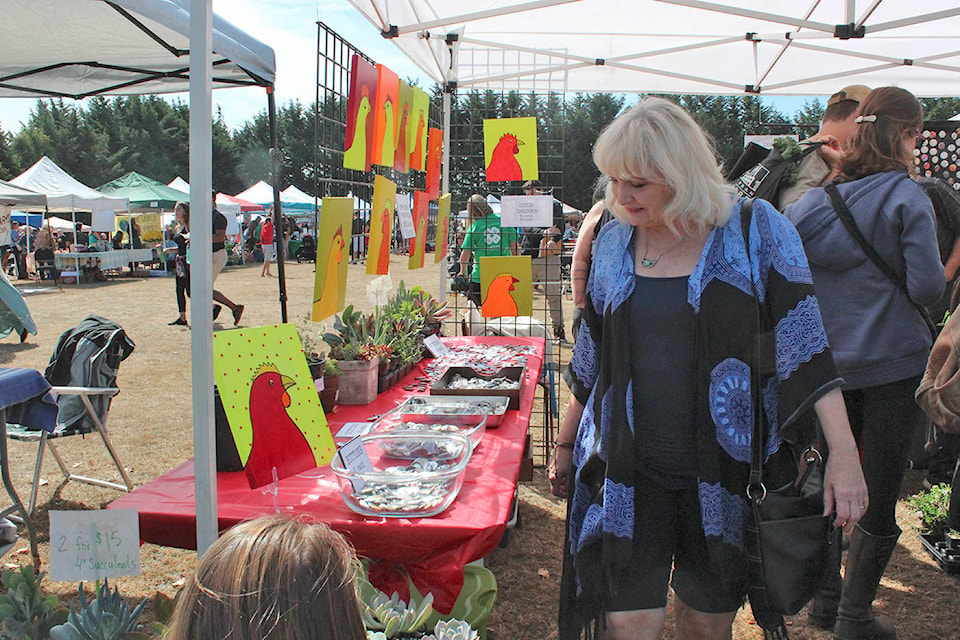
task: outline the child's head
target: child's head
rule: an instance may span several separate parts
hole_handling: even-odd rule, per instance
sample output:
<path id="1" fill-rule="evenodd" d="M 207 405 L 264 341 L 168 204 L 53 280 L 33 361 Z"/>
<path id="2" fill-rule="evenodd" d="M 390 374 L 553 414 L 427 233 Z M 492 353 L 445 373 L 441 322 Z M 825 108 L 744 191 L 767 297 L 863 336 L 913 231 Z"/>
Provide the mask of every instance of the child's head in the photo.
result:
<path id="1" fill-rule="evenodd" d="M 342 536 L 325 525 L 280 517 L 269 517 L 239 524 L 225 533 L 201 558 L 194 579 L 186 585 L 179 598 L 166 640 L 203 640 L 228 637 L 232 640 L 364 640 L 365 634 L 354 584 L 357 564 L 354 552 Z"/>

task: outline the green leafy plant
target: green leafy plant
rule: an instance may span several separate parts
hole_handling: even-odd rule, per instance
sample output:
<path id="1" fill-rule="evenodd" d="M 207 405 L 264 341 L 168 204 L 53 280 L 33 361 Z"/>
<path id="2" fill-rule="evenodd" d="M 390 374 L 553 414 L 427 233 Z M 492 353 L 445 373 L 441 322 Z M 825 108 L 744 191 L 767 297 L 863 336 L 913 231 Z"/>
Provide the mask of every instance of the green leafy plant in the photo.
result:
<path id="1" fill-rule="evenodd" d="M 377 591 L 375 595 L 368 600 L 361 598 L 361 614 L 365 627 L 368 632 L 367 637 L 387 640 L 417 634 L 425 625 L 432 612 L 433 595 L 429 594 L 415 607 L 408 608 L 407 603 L 400 599 L 397 593 L 388 598 L 384 593 Z M 371 635 L 370 631 L 377 632 Z"/>
<path id="2" fill-rule="evenodd" d="M 38 640 L 49 637 L 51 628 L 66 621 L 68 613 L 67 608 L 62 606 L 55 595 L 43 596 L 41 588 L 41 583 L 45 576 L 45 572 L 35 573 L 32 566 L 28 565 L 15 570 L 4 571 L 0 580 L 7 591 L 0 596 L 0 637 L 12 640 Z"/>
<path id="3" fill-rule="evenodd" d="M 917 510 L 921 520 L 921 531 L 937 535 L 941 535 L 945 532 L 951 492 L 950 485 L 944 483 L 933 486 L 929 491 L 925 491 L 911 497 L 908 501 L 910 507 Z"/>
<path id="4" fill-rule="evenodd" d="M 331 357 L 327 357 L 323 362 L 323 374 L 325 378 L 330 377 L 335 377 L 341 375 L 342 371 L 337 360 Z"/>
<path id="5" fill-rule="evenodd" d="M 348 305 L 334 320 L 334 332 L 327 332 L 323 334 L 323 340 L 330 348 L 330 356 L 341 361 L 371 359 L 369 349 L 364 349 L 375 343 L 376 325 L 374 316 L 354 309 L 353 305 Z"/>
<path id="6" fill-rule="evenodd" d="M 439 324 L 451 316 L 452 312 L 448 308 L 448 302 L 444 301 L 442 303 L 431 294 L 419 286 L 412 289 L 415 301 L 419 308 L 420 313 L 426 326 Z"/>
<path id="7" fill-rule="evenodd" d="M 324 343 L 322 336 L 321 325 L 314 323 L 309 320 L 309 314 L 298 321 L 295 326 L 301 342 L 301 347 L 309 365 L 321 362 L 323 358 L 321 350 Z"/>
<path id="8" fill-rule="evenodd" d="M 96 597 L 88 601 L 81 581 L 78 588 L 79 606 L 75 612 L 71 603 L 69 615 L 65 623 L 52 628 L 50 632 L 50 640 L 119 640 L 148 639 L 148 635 L 139 632 L 137 620 L 148 600 L 144 599 L 135 609 L 131 610 L 116 588 L 111 592 L 108 581 L 104 581 L 97 591 Z"/>

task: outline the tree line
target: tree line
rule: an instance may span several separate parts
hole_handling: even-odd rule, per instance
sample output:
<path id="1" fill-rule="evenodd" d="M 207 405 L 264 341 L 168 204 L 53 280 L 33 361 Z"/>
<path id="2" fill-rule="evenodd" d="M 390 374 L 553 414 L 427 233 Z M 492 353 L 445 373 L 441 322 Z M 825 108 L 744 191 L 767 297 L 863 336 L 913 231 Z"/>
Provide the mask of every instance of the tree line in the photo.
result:
<path id="1" fill-rule="evenodd" d="M 37 100 L 24 127 L 14 135 L 0 128 L 0 178 L 11 179 L 46 154 L 80 182 L 96 187 L 133 170 L 166 183 L 178 175 L 188 177 L 189 107 L 180 101 L 169 101 L 153 95 L 110 98 L 95 97 L 82 107 L 60 100 Z M 636 98 L 618 94 L 526 94 L 474 90 L 455 94 L 451 106 L 451 191 L 459 202 L 474 192 L 492 192 L 483 175 L 482 119 L 531 116 L 537 117 L 541 180 L 557 190 L 563 200 L 584 211 L 592 204 L 597 172 L 592 162 L 592 146 L 601 130 Z M 798 134 L 802 137 L 815 131 L 825 106 L 818 100 L 807 101 L 799 111 L 789 117 L 752 96 L 667 95 L 694 116 L 713 139 L 720 159 L 729 167 L 740 154 L 744 134 Z M 314 106 L 292 101 L 279 107 L 277 117 L 280 174 L 276 177 L 281 189 L 292 184 L 309 193 L 334 193 L 325 182 L 343 174 L 336 140 L 315 144 L 315 133 L 325 121 L 342 122 L 346 110 L 343 98 L 331 97 L 321 105 L 319 125 L 314 119 Z M 273 182 L 267 113 L 263 111 L 232 132 L 219 115 L 213 119 L 213 185 L 218 192 L 238 193 L 261 179 Z M 944 120 L 960 112 L 960 98 L 930 98 L 922 100 L 928 120 Z M 438 88 L 432 94 L 439 101 Z"/>

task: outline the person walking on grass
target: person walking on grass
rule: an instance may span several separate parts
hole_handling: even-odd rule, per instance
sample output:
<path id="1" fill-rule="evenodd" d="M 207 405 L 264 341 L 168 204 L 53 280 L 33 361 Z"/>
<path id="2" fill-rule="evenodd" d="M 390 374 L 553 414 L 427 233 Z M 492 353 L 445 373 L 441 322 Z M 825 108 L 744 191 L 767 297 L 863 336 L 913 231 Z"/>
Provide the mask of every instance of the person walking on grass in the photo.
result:
<path id="1" fill-rule="evenodd" d="M 226 217 L 216 209 L 215 194 L 212 212 L 213 233 L 212 238 L 212 249 L 213 283 L 226 265 L 228 258 L 225 246 L 227 223 Z M 218 290 L 213 288 L 213 298 L 215 302 L 213 309 L 213 320 L 217 318 L 221 310 L 221 305 L 225 305 L 231 309 L 234 321 L 234 326 L 237 326 L 244 311 L 244 305 L 235 303 Z"/>
<path id="2" fill-rule="evenodd" d="M 273 222 L 273 206 L 271 206 L 268 216 L 264 220 L 261 226 L 260 235 L 260 246 L 263 256 L 263 266 L 261 272 L 261 277 L 271 276 L 270 267 L 275 258 L 274 229 Z"/>
<path id="3" fill-rule="evenodd" d="M 175 321 L 167 323 L 171 325 L 188 326 L 186 310 L 186 299 L 190 294 L 190 272 L 188 248 L 189 244 L 189 203 L 178 203 L 175 207 L 175 214 L 178 231 L 173 240 L 176 245 L 176 254 L 174 260 L 174 267 L 176 283 L 176 294 L 178 306 L 179 316 Z"/>

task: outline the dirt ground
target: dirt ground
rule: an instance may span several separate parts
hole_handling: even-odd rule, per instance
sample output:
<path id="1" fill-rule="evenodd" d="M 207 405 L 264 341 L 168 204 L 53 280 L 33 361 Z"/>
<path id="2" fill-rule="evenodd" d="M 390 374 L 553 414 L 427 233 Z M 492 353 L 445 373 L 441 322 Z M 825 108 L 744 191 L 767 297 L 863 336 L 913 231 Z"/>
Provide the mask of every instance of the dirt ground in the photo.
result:
<path id="1" fill-rule="evenodd" d="M 113 404 L 108 425 L 114 443 L 136 486 L 151 480 L 192 456 L 190 365 L 190 329 L 166 325 L 177 317 L 173 279 L 156 277 L 143 279 L 119 278 L 105 283 L 34 290 L 32 283 L 19 281 L 40 332 L 21 345 L 13 334 L 0 342 L 0 366 L 44 369 L 61 333 L 93 312 L 120 323 L 138 347 L 120 368 L 120 392 Z M 493 552 L 485 561 L 498 580 L 499 596 L 489 627 L 490 640 L 520 640 L 556 637 L 556 601 L 560 577 L 564 503 L 550 494 L 543 470 L 537 468 L 534 481 L 521 484 L 520 526 L 511 532 L 506 546 Z M 916 530 L 916 517 L 901 502 L 898 517 L 904 531 L 875 603 L 878 611 L 896 621 L 901 639 L 912 640 L 960 638 L 960 579 L 942 572 L 922 549 Z M 142 575 L 116 579 L 122 593 L 132 599 L 149 598 L 157 591 L 173 596 L 195 566 L 195 553 L 146 544 L 141 548 Z M 276 278 L 260 278 L 260 264 L 228 268 L 217 281 L 217 289 L 246 306 L 241 327 L 278 323 L 280 316 Z M 100 509 L 118 496 L 118 492 L 73 482 L 63 485 L 54 461 L 48 458 L 43 470 L 37 516 L 44 564 L 48 558 L 48 510 L 53 509 Z M 302 319 L 309 310 L 314 278 L 313 264 L 287 264 L 288 319 Z M 68 438 L 59 446 L 69 462 L 111 477 L 111 464 L 99 442 Z M 14 482 L 24 499 L 29 492 L 36 446 L 10 442 L 10 456 Z M 429 261 L 426 269 L 408 272 L 405 256 L 393 256 L 391 267 L 392 280 L 422 285 L 435 293 L 438 289 L 438 269 Z M 368 309 L 365 288 L 371 279 L 360 264 L 350 266 L 348 302 Z M 791 637 L 806 640 L 824 640 L 833 636 L 807 626 L 803 614 L 789 621 Z M 746 607 L 737 617 L 734 638 L 763 638 Z M 30 562 L 24 535 L 18 546 L 0 561 L 7 567 Z M 67 600 L 76 594 L 76 583 L 47 581 L 46 588 Z M 919 491 L 922 474 L 909 472 L 903 495 Z M 543 414 L 534 411 L 534 438 L 543 439 Z M 232 328 L 226 309 L 214 329 Z M 568 333 L 572 303 L 564 298 Z M 670 620 L 660 637 L 674 638 Z M 567 395 L 560 384 L 560 406 L 564 407 Z M 566 361 L 570 350 L 565 347 L 561 355 Z"/>

